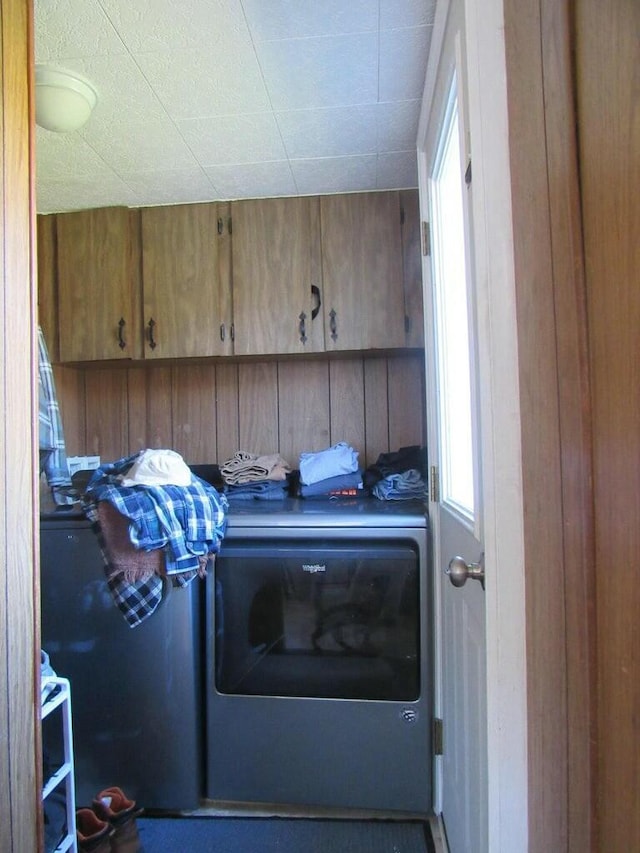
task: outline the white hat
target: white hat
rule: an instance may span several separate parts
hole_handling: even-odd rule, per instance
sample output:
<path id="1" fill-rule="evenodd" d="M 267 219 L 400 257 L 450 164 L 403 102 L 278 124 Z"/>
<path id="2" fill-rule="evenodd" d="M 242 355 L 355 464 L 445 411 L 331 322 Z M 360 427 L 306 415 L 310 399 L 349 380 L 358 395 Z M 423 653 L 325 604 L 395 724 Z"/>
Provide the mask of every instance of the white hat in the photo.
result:
<path id="1" fill-rule="evenodd" d="M 191 471 L 184 461 L 180 454 L 172 450 L 166 449 L 145 449 L 140 455 L 121 480 L 123 486 L 129 487 L 138 485 L 157 486 L 171 485 L 180 486 L 187 486 L 191 484 Z"/>

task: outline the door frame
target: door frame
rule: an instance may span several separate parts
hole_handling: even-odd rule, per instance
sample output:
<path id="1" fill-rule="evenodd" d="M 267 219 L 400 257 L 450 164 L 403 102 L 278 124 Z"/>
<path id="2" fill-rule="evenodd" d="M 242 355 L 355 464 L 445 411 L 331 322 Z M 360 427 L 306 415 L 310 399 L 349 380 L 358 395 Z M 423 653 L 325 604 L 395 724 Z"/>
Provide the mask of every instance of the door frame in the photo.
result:
<path id="1" fill-rule="evenodd" d="M 515 293 L 515 275 L 507 117 L 508 113 L 505 50 L 501 35 L 502 3 L 470 0 L 465 4 L 466 28 L 466 56 L 470 78 L 466 95 L 472 141 L 475 296 L 480 414 L 480 466 L 487 579 L 486 592 L 488 841 L 491 851 L 509 853 L 528 850 L 528 803 L 526 641 L 523 497 L 522 493 L 518 356 Z M 449 13 L 453 0 L 440 0 L 437 6 L 418 133 L 419 185 L 423 220 L 429 174 L 424 149 L 437 87 L 448 83 L 449 75 L 443 56 Z M 428 259 L 423 255 L 424 300 L 430 300 L 430 274 Z M 427 357 L 426 382 L 435 380 Z M 436 633 L 441 628 L 436 612 Z M 482 76 L 472 73 L 482 66 Z"/>

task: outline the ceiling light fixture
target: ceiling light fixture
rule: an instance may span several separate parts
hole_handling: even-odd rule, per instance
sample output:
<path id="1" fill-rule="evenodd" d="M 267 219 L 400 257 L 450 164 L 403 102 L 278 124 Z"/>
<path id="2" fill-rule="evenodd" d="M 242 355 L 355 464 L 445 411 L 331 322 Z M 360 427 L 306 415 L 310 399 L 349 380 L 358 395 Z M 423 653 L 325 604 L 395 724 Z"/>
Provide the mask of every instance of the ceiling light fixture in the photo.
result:
<path id="1" fill-rule="evenodd" d="M 97 101 L 97 93 L 90 83 L 71 72 L 45 66 L 36 66 L 35 95 L 36 121 L 38 125 L 51 131 L 64 133 L 78 130 L 87 122 Z"/>

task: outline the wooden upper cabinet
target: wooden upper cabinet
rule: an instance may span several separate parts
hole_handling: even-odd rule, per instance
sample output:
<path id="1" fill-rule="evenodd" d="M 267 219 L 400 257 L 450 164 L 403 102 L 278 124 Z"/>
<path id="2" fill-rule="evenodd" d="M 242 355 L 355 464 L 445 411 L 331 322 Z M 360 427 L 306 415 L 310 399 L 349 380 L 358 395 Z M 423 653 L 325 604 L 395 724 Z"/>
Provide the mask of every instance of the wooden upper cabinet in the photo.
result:
<path id="1" fill-rule="evenodd" d="M 418 190 L 402 190 L 400 194 L 402 233 L 403 279 L 406 343 L 406 347 L 424 347 L 424 324 L 423 303 L 421 230 Z"/>
<path id="2" fill-rule="evenodd" d="M 311 197 L 239 201 L 231 204 L 232 217 L 233 301 L 236 355 L 259 355 L 316 352 L 324 350 L 322 314 L 319 310 L 322 289 L 319 230 L 319 199 Z"/>
<path id="3" fill-rule="evenodd" d="M 58 338 L 57 280 L 56 224 L 56 215 L 37 215 L 37 244 L 38 324 L 41 326 L 51 362 L 59 361 Z"/>
<path id="4" fill-rule="evenodd" d="M 116 207 L 87 210 L 56 215 L 58 284 L 59 355 L 62 362 L 139 358 L 141 354 L 138 219 L 137 211 Z"/>
<path id="5" fill-rule="evenodd" d="M 321 196 L 322 265 L 324 286 L 323 305 L 325 320 L 325 346 L 327 351 L 406 347 L 402 251 L 401 215 L 399 192 L 388 192 Z"/>
<path id="6" fill-rule="evenodd" d="M 229 205 L 225 203 L 205 203 L 145 208 L 141 211 L 144 338 L 144 359 L 227 355 L 233 353 L 230 269 Z"/>

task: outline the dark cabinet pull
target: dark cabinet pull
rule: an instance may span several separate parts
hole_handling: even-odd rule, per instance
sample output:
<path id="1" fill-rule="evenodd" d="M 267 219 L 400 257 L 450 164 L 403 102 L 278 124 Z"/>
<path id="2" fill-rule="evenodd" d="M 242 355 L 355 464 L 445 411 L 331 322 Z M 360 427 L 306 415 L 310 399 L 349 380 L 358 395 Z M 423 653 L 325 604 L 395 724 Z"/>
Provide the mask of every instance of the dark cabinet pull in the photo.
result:
<path id="1" fill-rule="evenodd" d="M 299 338 L 302 343 L 305 344 L 307 340 L 306 331 L 306 327 L 305 323 L 306 319 L 306 314 L 302 311 L 299 316 L 299 330 L 300 336 Z"/>
<path id="2" fill-rule="evenodd" d="M 232 342 L 236 341 L 235 340 L 235 324 L 232 323 L 230 327 L 230 337 Z"/>
<path id="3" fill-rule="evenodd" d="M 124 319 L 122 316 L 118 323 L 118 344 L 121 350 L 127 347 L 126 341 L 124 338 L 124 328 L 126 324 Z"/>
<path id="4" fill-rule="evenodd" d="M 148 323 L 148 335 L 149 345 L 152 350 L 156 348 L 157 344 L 154 337 L 154 329 L 156 325 L 155 321 L 151 318 Z"/>
<path id="5" fill-rule="evenodd" d="M 330 325 L 331 337 L 334 342 L 336 341 L 338 336 L 337 331 L 336 311 L 332 308 L 329 314 L 330 320 Z"/>
<path id="6" fill-rule="evenodd" d="M 312 295 L 316 300 L 316 306 L 312 309 L 311 318 L 312 322 L 316 318 L 320 310 L 321 306 L 321 299 L 320 292 L 319 288 L 315 285 L 311 285 L 311 291 Z"/>

